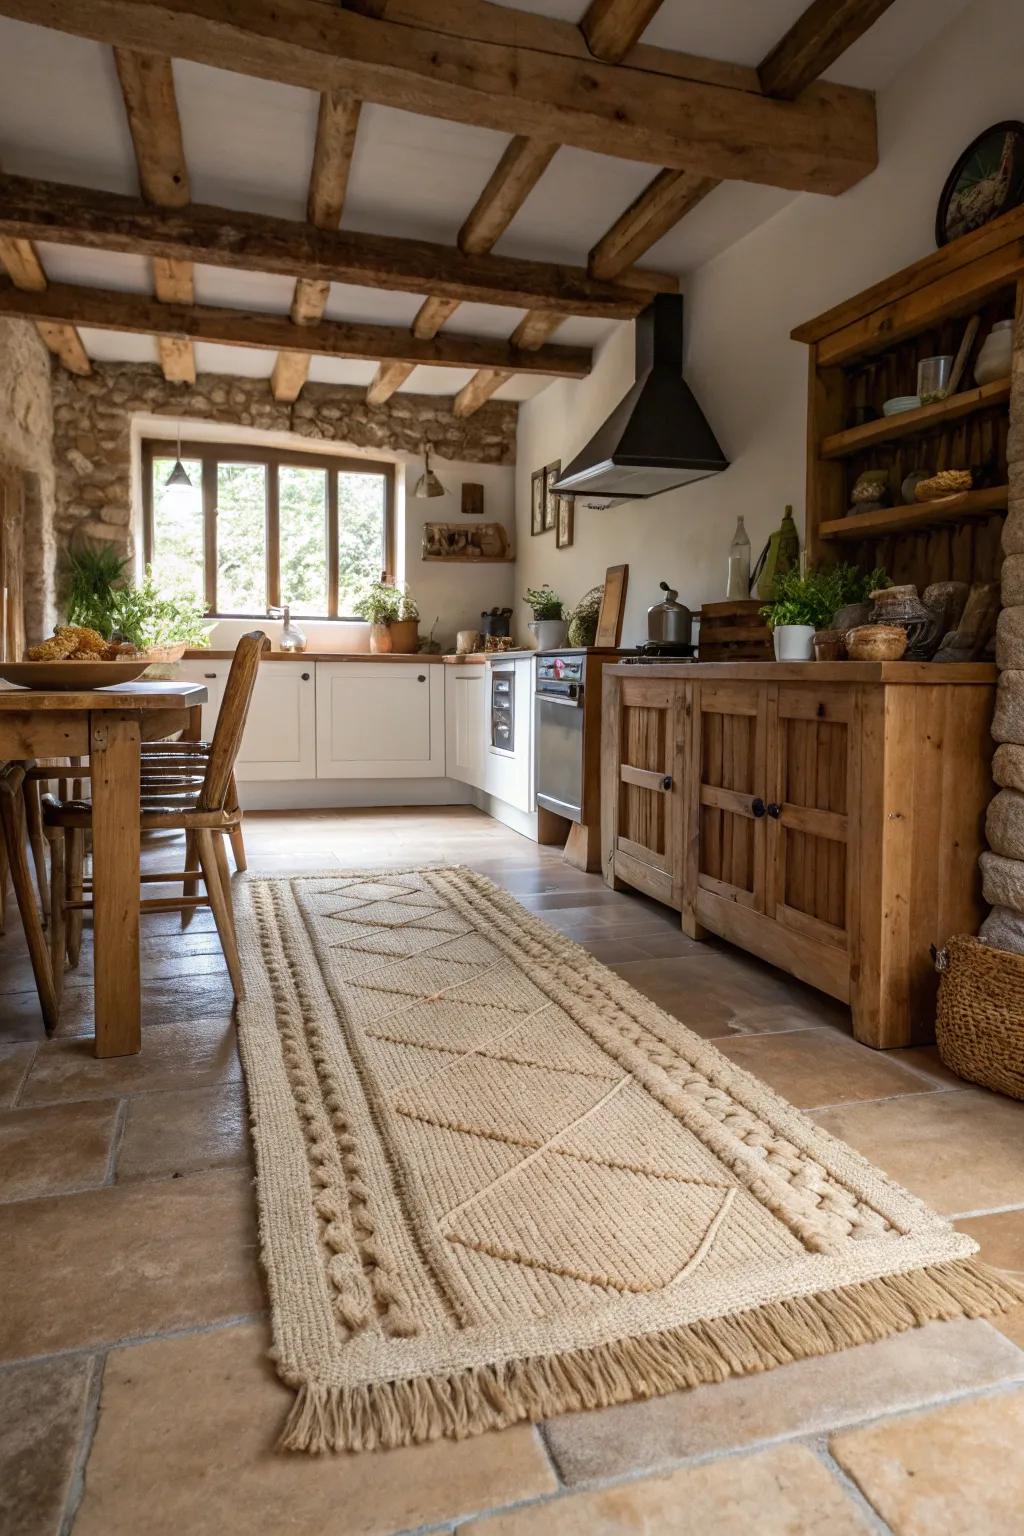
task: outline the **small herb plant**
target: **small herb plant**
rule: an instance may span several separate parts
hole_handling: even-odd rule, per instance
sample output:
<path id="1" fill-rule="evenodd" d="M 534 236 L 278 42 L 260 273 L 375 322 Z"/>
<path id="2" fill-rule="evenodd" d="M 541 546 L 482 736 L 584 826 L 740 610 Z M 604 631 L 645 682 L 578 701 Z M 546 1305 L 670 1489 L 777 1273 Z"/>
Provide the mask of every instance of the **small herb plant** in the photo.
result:
<path id="1" fill-rule="evenodd" d="M 782 573 L 776 578 L 773 601 L 761 608 L 761 613 L 772 629 L 788 625 L 809 625 L 816 629 L 828 629 L 836 612 L 844 606 L 865 601 L 872 591 L 892 584 L 884 569 L 878 568 L 865 575 L 850 565 L 839 564 L 813 568 L 802 574 L 796 569 Z"/>
<path id="2" fill-rule="evenodd" d="M 531 609 L 535 621 L 552 620 L 561 619 L 563 614 L 563 601 L 546 582 L 541 588 L 528 588 L 523 597 Z"/>
<path id="3" fill-rule="evenodd" d="M 421 614 L 417 603 L 407 589 L 402 592 L 399 616 L 400 621 L 419 621 Z"/>
<path id="4" fill-rule="evenodd" d="M 94 629 L 106 639 L 110 638 L 109 614 L 115 588 L 124 581 L 127 558 L 120 556 L 110 544 L 83 541 L 68 549 L 66 556 L 67 594 L 67 623 Z"/>
<path id="5" fill-rule="evenodd" d="M 396 587 L 378 581 L 371 584 L 355 603 L 355 614 L 372 625 L 382 625 L 386 626 L 398 621 L 403 615 L 403 605 L 406 601 L 405 595 Z M 414 617 L 407 613 L 406 617 Z"/>
<path id="6" fill-rule="evenodd" d="M 191 648 L 208 647 L 213 623 L 206 618 L 205 604 L 196 594 L 185 592 L 172 594 L 160 589 L 154 580 L 151 567 L 147 567 L 142 582 L 125 584 L 111 591 L 105 629 L 100 631 L 108 638 L 117 633 L 141 652 L 183 644 Z"/>

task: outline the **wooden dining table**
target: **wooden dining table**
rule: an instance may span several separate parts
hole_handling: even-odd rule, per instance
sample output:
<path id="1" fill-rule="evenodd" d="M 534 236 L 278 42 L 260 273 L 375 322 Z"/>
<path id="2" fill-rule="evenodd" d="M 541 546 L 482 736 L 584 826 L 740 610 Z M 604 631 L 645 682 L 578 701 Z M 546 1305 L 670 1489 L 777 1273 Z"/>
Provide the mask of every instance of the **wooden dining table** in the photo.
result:
<path id="1" fill-rule="evenodd" d="M 205 685 L 155 681 L 126 683 L 91 691 L 69 692 L 0 688 L 0 761 L 88 756 L 91 770 L 92 826 L 95 1055 L 107 1057 L 136 1054 L 141 1050 L 140 905 L 140 742 L 164 739 L 180 731 L 193 732 L 200 707 L 208 699 Z"/>

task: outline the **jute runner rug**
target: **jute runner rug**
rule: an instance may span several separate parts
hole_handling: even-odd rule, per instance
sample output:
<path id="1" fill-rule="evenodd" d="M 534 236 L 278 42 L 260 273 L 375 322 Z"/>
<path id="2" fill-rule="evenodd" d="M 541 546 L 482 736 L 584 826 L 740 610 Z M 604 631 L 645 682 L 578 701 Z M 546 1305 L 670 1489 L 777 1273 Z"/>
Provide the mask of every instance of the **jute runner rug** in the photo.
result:
<path id="1" fill-rule="evenodd" d="M 255 1140 L 262 1251 L 272 1305 L 275 1361 L 296 1396 L 281 1445 L 308 1450 L 394 1446 L 658 1394 L 878 1339 L 929 1320 L 995 1312 L 1021 1299 L 1014 1287 L 970 1257 L 978 1248 L 930 1210 L 485 879 L 461 867 L 245 880 L 237 916 L 247 991 L 239 1028 Z"/>

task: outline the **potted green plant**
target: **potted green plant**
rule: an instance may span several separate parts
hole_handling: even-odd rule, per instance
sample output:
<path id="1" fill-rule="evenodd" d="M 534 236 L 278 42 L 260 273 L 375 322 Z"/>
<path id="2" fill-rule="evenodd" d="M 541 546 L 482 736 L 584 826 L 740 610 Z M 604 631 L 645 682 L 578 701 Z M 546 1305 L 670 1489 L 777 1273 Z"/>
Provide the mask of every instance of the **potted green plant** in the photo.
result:
<path id="1" fill-rule="evenodd" d="M 375 654 L 390 654 L 393 649 L 391 626 L 398 622 L 401 614 L 403 595 L 399 589 L 380 580 L 371 584 L 355 603 L 355 614 L 370 624 L 370 651 Z"/>
<path id="2" fill-rule="evenodd" d="M 192 592 L 170 592 L 159 587 L 154 578 L 151 567 L 147 567 L 141 583 L 127 583 L 112 590 L 107 614 L 108 638 L 118 638 L 154 662 L 179 661 L 187 649 L 200 649 L 209 646 L 213 622 L 207 618 L 205 602 Z"/>
<path id="3" fill-rule="evenodd" d="M 389 628 L 393 652 L 415 654 L 419 649 L 419 623 L 420 615 L 417 603 L 406 588 L 401 594 L 398 618 L 390 623 Z"/>
<path id="4" fill-rule="evenodd" d="M 781 573 L 775 580 L 773 600 L 760 610 L 771 628 L 776 659 L 782 661 L 805 661 L 813 658 L 815 633 L 829 630 L 836 613 L 845 606 L 862 600 L 868 592 L 888 582 L 888 578 L 880 568 L 864 576 L 853 567 L 840 564 L 811 568 L 804 572 L 794 569 Z"/>
<path id="5" fill-rule="evenodd" d="M 529 588 L 524 595 L 525 600 L 534 615 L 527 627 L 536 640 L 537 649 L 542 651 L 554 649 L 566 643 L 567 624 L 563 616 L 563 601 L 546 582 L 540 588 Z"/>

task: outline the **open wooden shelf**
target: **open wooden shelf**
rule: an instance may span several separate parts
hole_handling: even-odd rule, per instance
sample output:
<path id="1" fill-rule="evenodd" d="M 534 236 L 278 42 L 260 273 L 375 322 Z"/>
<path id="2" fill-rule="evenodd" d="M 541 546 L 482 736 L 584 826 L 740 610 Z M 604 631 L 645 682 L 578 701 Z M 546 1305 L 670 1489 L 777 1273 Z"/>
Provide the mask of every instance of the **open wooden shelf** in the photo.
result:
<path id="1" fill-rule="evenodd" d="M 1008 486 L 1004 484 L 941 498 L 928 502 L 879 509 L 875 511 L 822 522 L 818 531 L 822 538 L 857 541 L 894 534 L 917 532 L 946 523 L 989 518 L 994 512 L 1007 508 Z"/>
<path id="2" fill-rule="evenodd" d="M 862 426 L 830 434 L 822 438 L 819 451 L 822 459 L 837 459 L 858 454 L 879 444 L 898 440 L 928 429 L 942 426 L 980 411 L 1007 403 L 1010 397 L 1011 381 L 1006 379 L 965 391 L 920 408 L 870 422 Z"/>

